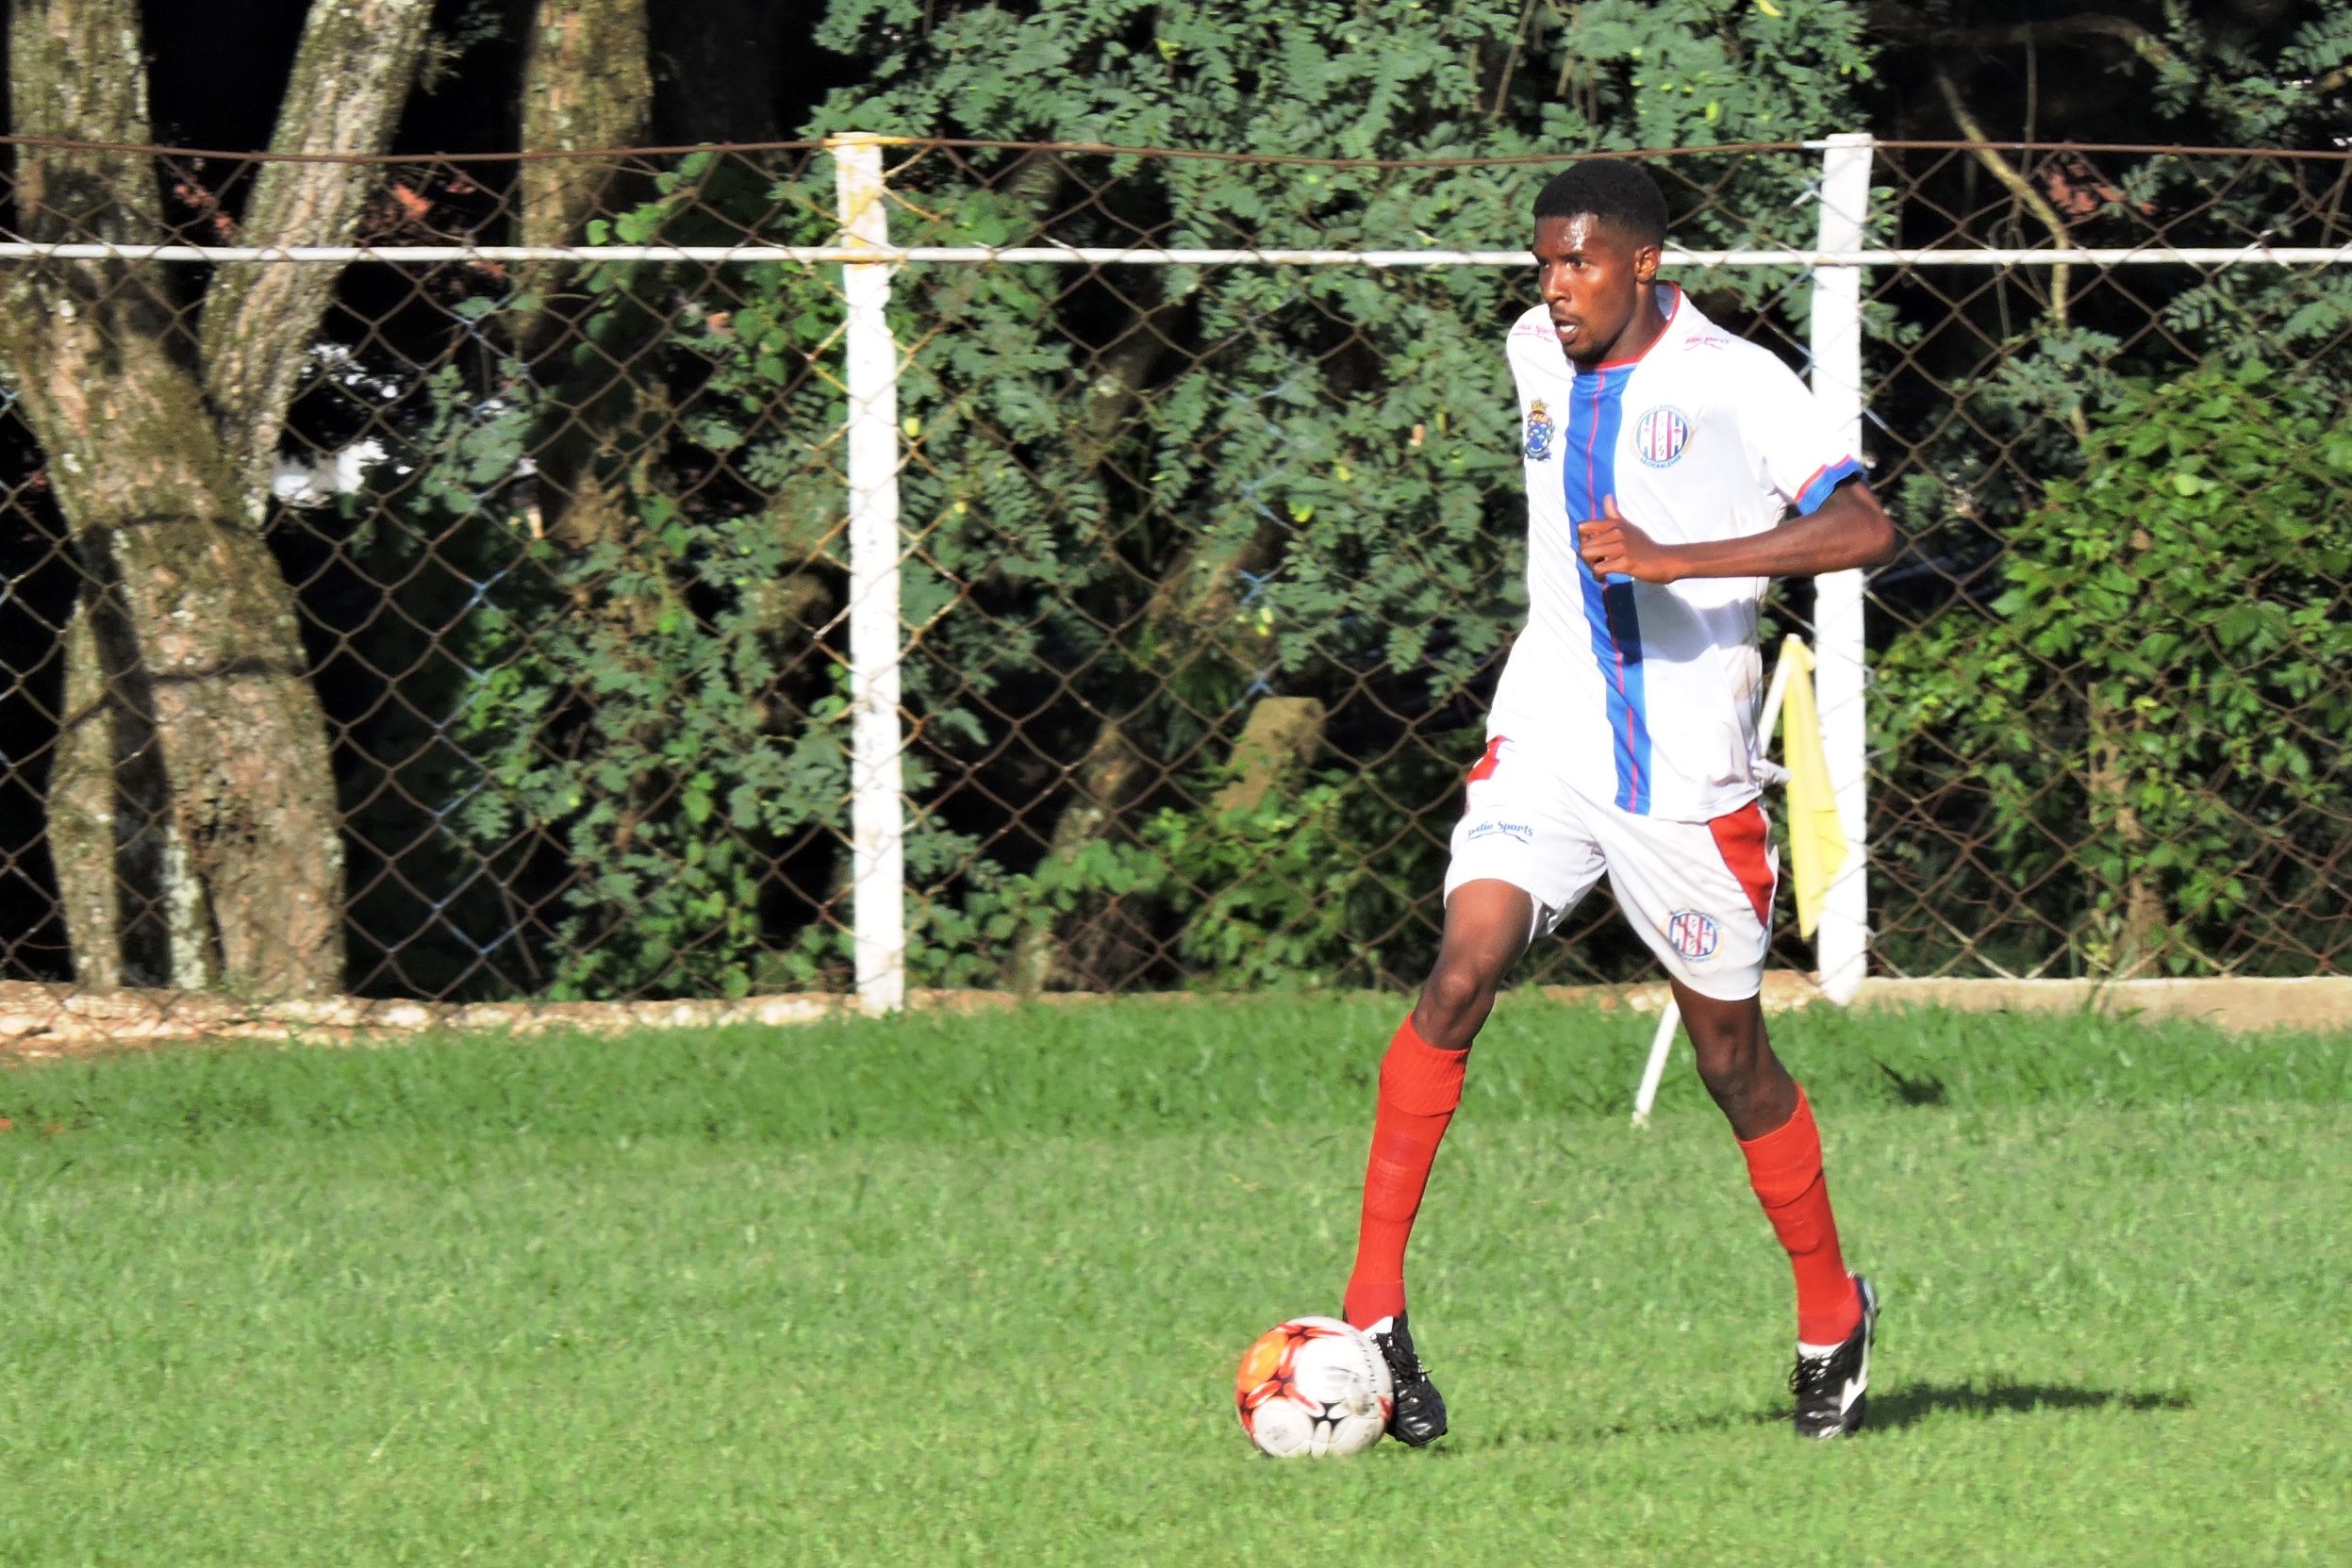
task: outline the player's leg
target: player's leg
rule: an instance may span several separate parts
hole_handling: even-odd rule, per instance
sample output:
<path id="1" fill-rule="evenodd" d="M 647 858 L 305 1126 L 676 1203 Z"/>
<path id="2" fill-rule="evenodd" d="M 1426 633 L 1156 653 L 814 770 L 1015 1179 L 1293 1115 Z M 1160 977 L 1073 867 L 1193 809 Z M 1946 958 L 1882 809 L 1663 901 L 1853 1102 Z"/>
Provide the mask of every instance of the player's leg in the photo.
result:
<path id="1" fill-rule="evenodd" d="M 1510 966 L 1526 950 L 1533 920 L 1533 903 L 1528 892 L 1506 882 L 1480 879 L 1458 887 L 1448 900 L 1440 952 L 1412 1012 L 1394 1033 L 1381 1063 L 1375 1127 L 1366 1178 L 1358 1251 L 1343 1302 L 1347 1320 L 1360 1328 L 1405 1310 L 1404 1254 L 1439 1144 L 1460 1100 L 1469 1048 Z"/>
<path id="2" fill-rule="evenodd" d="M 1392 1037 L 1380 1066 L 1376 1117 L 1364 1188 L 1358 1250 L 1342 1306 L 1346 1321 L 1369 1332 L 1389 1364 L 1394 1391 L 1388 1431 L 1410 1445 L 1422 1446 L 1445 1433 L 1446 1403 L 1419 1362 L 1406 1312 L 1404 1255 L 1439 1145 L 1460 1101 L 1469 1048 L 1511 965 L 1526 950 L 1536 916 L 1531 894 L 1508 882 L 1474 879 L 1450 891 L 1438 957 L 1413 1010 Z"/>
<path id="3" fill-rule="evenodd" d="M 1507 970 L 1528 950 L 1534 926 L 1535 909 L 1531 893 L 1510 882 L 1495 879 L 1469 880 L 1453 890 L 1447 900 L 1440 950 L 1407 1021 L 1422 1041 L 1441 1051 L 1466 1054 L 1490 1013 Z"/>
<path id="4" fill-rule="evenodd" d="M 1877 1300 L 1866 1281 L 1847 1272 L 1826 1180 L 1819 1134 L 1809 1101 L 1770 1047 L 1759 996 L 1777 871 L 1762 810 L 1752 805 L 1709 824 L 1665 823 L 1628 818 L 1610 836 L 1612 882 L 1630 918 L 1665 966 L 1706 1089 L 1725 1114 L 1746 1158 L 1751 1185 L 1791 1263 L 1797 1296 L 1797 1426 L 1801 1435 L 1828 1438 L 1861 1427 Z"/>
<path id="5" fill-rule="evenodd" d="M 1668 981 L 1693 1045 L 1701 1081 L 1730 1123 L 1734 1135 L 1743 1142 L 1763 1137 L 1789 1122 L 1796 1113 L 1800 1091 L 1769 1045 L 1759 994 L 1738 1000 L 1722 1000 L 1700 992 L 1671 975 Z"/>
<path id="6" fill-rule="evenodd" d="M 1418 1362 L 1405 1312 L 1404 1256 L 1437 1150 L 1460 1099 L 1468 1052 L 1506 975 L 1538 930 L 1549 931 L 1598 881 L 1603 866 L 1587 826 L 1561 805 L 1560 785 L 1548 770 L 1498 738 L 1469 777 L 1466 814 L 1454 831 L 1439 953 L 1410 1015 L 1396 1032 L 1382 1061 L 1374 1133 L 1367 1163 L 1358 1249 L 1342 1307 L 1349 1322 L 1370 1332 L 1389 1362 L 1396 1387 L 1390 1432 L 1416 1447 L 1446 1430 L 1445 1406 Z"/>
<path id="7" fill-rule="evenodd" d="M 1826 1355 L 1851 1336 L 1863 1314 L 1859 1291 L 1845 1265 L 1826 1179 L 1819 1132 L 1809 1102 L 1769 1045 L 1759 998 L 1729 1002 L 1700 993 L 1678 980 L 1673 987 L 1693 1044 L 1700 1079 L 1727 1118 L 1746 1158 L 1752 1187 L 1792 1263 L 1797 1300 L 1797 1337 L 1802 1350 Z"/>

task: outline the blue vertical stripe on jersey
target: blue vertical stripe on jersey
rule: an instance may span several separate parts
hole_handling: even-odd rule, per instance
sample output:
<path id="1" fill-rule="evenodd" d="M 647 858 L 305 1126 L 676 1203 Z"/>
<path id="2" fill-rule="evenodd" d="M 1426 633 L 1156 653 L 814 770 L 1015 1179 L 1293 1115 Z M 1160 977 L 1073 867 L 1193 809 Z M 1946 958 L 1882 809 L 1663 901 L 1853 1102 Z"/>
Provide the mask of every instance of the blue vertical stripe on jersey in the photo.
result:
<path id="1" fill-rule="evenodd" d="M 1603 584 L 1584 562 L 1579 548 L 1575 553 L 1592 648 L 1602 678 L 1616 770 L 1615 804 L 1624 811 L 1646 816 L 1650 802 L 1651 745 L 1643 682 L 1642 649 L 1632 579 L 1615 573 Z M 1569 526 L 1605 516 L 1604 500 L 1615 494 L 1615 462 L 1622 420 L 1623 393 L 1635 367 L 1579 371 L 1561 445 Z"/>

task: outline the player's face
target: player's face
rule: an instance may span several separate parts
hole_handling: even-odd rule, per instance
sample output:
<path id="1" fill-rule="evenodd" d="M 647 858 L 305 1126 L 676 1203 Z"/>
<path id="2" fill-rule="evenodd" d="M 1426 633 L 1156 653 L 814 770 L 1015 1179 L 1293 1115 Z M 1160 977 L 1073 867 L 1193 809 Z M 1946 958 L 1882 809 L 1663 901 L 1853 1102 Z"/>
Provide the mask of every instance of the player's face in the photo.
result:
<path id="1" fill-rule="evenodd" d="M 1570 360 L 1585 366 L 1606 361 L 1636 314 L 1644 292 L 1654 282 L 1661 253 L 1657 246 L 1630 240 L 1588 213 L 1537 220 L 1533 251 L 1539 267 L 1539 289 L 1562 348 Z"/>

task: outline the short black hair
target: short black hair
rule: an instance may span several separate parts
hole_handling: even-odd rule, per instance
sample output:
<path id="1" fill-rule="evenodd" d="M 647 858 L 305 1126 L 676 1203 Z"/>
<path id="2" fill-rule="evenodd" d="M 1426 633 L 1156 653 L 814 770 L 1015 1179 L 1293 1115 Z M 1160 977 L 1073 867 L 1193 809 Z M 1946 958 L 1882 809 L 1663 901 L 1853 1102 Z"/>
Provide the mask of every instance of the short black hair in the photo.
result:
<path id="1" fill-rule="evenodd" d="M 1533 216 L 1538 221 L 1588 214 L 1638 242 L 1664 245 L 1669 216 L 1665 199 L 1651 175 L 1638 163 L 1614 158 L 1582 160 L 1545 183 L 1534 200 Z"/>

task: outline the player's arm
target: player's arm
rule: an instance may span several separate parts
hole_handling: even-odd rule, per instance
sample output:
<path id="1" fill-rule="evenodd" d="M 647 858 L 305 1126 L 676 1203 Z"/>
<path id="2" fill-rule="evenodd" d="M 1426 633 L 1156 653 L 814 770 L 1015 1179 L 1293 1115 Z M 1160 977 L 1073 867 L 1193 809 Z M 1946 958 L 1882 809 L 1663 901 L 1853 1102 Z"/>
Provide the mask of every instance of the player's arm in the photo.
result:
<path id="1" fill-rule="evenodd" d="M 1899 536 L 1867 484 L 1857 477 L 1843 482 L 1811 514 L 1790 517 L 1769 531 L 1739 538 L 1675 545 L 1660 544 L 1617 512 L 1614 497 L 1604 499 L 1605 517 L 1579 523 L 1580 554 L 1597 575 L 1617 574 L 1660 585 L 1694 577 L 1773 577 L 1813 575 L 1880 565 L 1892 558 L 1899 547 Z"/>

